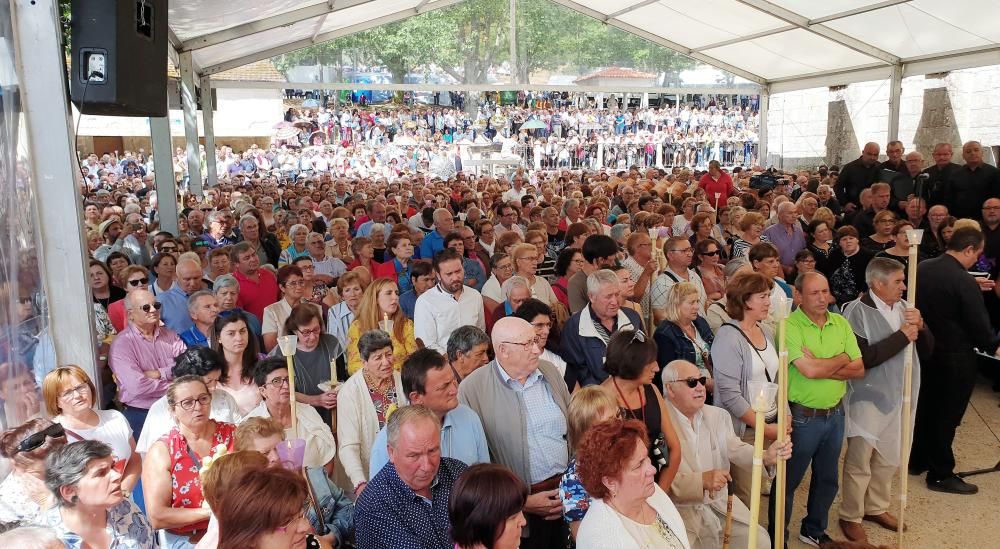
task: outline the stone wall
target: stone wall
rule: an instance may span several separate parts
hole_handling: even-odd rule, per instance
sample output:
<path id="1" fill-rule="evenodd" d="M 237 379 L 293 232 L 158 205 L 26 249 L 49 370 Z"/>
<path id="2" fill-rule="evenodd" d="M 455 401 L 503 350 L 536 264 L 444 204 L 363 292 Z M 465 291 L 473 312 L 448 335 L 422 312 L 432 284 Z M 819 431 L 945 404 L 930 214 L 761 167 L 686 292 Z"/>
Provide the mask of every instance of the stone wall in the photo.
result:
<path id="1" fill-rule="evenodd" d="M 800 167 L 814 167 L 821 163 L 841 165 L 858 157 L 864 142 L 875 141 L 884 148 L 887 138 L 889 81 L 856 83 L 840 89 L 818 88 L 780 94 L 771 97 L 768 121 L 769 149 L 773 164 L 789 169 Z M 996 164 L 996 159 L 987 147 L 1000 146 L 1000 65 L 955 71 L 942 75 L 904 78 L 901 97 L 899 137 L 907 151 L 916 149 L 923 153 L 929 163 L 934 143 L 949 142 L 956 148 L 955 162 L 961 162 L 960 148 L 963 141 L 978 140 L 984 145 L 987 161 Z"/>

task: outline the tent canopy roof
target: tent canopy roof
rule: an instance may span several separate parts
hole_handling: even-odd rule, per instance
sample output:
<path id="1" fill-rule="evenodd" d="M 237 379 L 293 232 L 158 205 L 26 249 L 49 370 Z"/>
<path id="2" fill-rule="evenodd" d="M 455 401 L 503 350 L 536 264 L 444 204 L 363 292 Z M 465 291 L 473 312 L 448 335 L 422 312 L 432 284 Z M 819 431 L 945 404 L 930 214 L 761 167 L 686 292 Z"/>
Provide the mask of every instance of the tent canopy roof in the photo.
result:
<path id="1" fill-rule="evenodd" d="M 640 0 L 550 0 L 558 4 L 770 88 L 771 92 L 888 78 L 894 66 L 901 66 L 905 76 L 1000 63 L 1000 26 L 995 25 L 997 4 L 994 0 L 885 0 L 877 2 L 862 0 Z M 169 23 L 173 50 L 190 51 L 197 73 L 210 75 L 460 2 L 462 0 L 274 0 L 245 2 L 236 9 L 230 0 L 169 0 Z"/>

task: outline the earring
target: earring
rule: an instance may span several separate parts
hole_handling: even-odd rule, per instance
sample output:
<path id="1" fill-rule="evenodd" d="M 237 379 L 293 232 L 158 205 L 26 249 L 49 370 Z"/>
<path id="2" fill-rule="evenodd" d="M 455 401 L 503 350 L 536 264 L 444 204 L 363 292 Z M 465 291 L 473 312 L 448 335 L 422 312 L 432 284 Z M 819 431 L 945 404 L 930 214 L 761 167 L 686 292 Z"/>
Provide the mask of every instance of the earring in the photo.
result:
<path id="1" fill-rule="evenodd" d="M 71 499 L 71 502 L 75 504 L 76 503 L 79 501 L 79 497 L 77 495 L 73 495 Z"/>

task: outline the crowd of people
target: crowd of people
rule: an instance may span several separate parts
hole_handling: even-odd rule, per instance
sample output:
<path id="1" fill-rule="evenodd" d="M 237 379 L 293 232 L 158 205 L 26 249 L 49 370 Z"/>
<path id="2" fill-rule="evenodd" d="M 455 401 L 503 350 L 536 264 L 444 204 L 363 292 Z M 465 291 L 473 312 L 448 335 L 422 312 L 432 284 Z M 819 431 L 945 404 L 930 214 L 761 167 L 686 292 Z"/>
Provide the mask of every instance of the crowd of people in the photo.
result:
<path id="1" fill-rule="evenodd" d="M 704 168 L 714 159 L 726 166 L 748 166 L 758 163 L 757 135 L 759 123 L 755 98 L 743 97 L 743 102 L 729 107 L 722 100 L 660 108 L 580 108 L 547 104 L 547 108 L 483 104 L 475 115 L 456 108 L 420 107 L 288 109 L 271 146 L 234 152 L 230 147 L 220 147 L 214 155 L 216 171 L 222 178 L 238 174 L 296 178 L 320 175 L 394 178 L 429 171 L 446 178 L 481 157 L 483 149 L 494 143 L 503 152 L 499 157 L 531 170 L 567 168 L 584 169 L 675 166 Z M 152 156 L 138 150 L 133 154 L 90 155 L 84 163 L 85 177 L 92 187 L 113 186 L 124 177 L 153 175 Z M 171 159 L 176 177 L 183 182 L 188 175 L 187 154 L 179 148 Z M 207 177 L 208 155 L 201 147 L 201 177 Z M 528 121 L 540 124 L 538 129 L 521 129 Z"/>
<path id="2" fill-rule="evenodd" d="M 952 162 L 952 145 L 938 144 L 931 165 L 893 141 L 881 163 L 879 144 L 867 143 L 855 162 L 790 173 L 723 167 L 713 159 L 704 172 L 684 169 L 519 170 L 507 180 L 458 171 L 447 179 L 420 173 L 387 177 L 326 172 L 277 178 L 261 171 L 229 172 L 203 196 L 183 195 L 179 219 L 161 219 L 154 187 L 138 172 L 82 189 L 99 370 L 92 375 L 73 365 L 56 365 L 42 349 L 53 334 L 31 333 L 41 299 L 38 290 L 22 288 L 23 325 L 10 330 L 0 375 L 5 425 L 0 447 L 8 472 L 0 485 L 0 546 L 45 539 L 71 547 L 357 547 L 361 549 L 721 547 L 726 536 L 734 547 L 770 547 L 776 523 L 771 483 L 768 521 L 751 523 L 754 422 L 751 382 L 787 382 L 789 410 L 772 403 L 766 414 L 763 475 L 772 479 L 776 462 L 787 460 L 785 523 L 812 547 L 834 543 L 827 516 L 840 491 L 839 530 L 848 540 L 866 546 L 866 523 L 896 531 L 891 484 L 903 454 L 902 424 L 915 422 L 909 469 L 935 491 L 971 496 L 978 488 L 956 475 L 952 443 L 978 377 L 977 352 L 995 355 L 1000 312 L 1000 171 L 984 162 L 979 142 L 963 144 L 961 165 Z M 908 353 L 913 353 L 913 402 L 903 401 L 903 372 Z M 924 229 L 917 265 L 911 265 L 910 229 Z M 918 279 L 916 308 L 901 298 L 915 267 Z M 794 494 L 810 469 L 808 506 L 794 505 Z M 789 379 L 779 380 L 779 348 L 788 352 Z M 790 414 L 790 437 L 778 433 L 778 412 Z M 787 313 L 785 341 L 776 339 L 777 327 Z M 32 349 L 19 344 L 26 332 L 38 342 Z"/>

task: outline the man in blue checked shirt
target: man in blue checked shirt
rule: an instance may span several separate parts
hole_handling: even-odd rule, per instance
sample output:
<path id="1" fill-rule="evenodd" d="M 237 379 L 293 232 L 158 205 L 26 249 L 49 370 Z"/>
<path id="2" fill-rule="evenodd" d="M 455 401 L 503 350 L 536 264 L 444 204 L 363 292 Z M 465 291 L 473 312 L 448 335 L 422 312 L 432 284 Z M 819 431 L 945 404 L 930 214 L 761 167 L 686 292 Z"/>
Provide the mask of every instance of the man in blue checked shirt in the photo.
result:
<path id="1" fill-rule="evenodd" d="M 390 416 L 386 427 L 389 462 L 368 483 L 359 495 L 355 508 L 356 546 L 360 549 L 453 549 L 454 545 L 451 538 L 448 506 L 452 488 L 459 476 L 466 468 L 466 464 L 451 458 L 441 457 L 440 422 L 436 413 L 423 405 L 411 405 L 399 409 Z"/>

